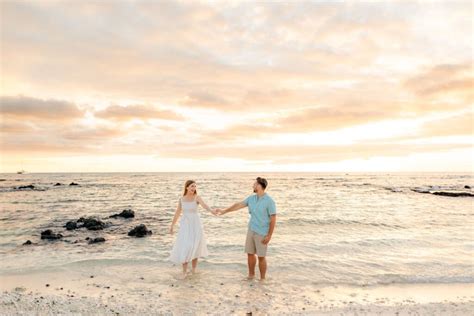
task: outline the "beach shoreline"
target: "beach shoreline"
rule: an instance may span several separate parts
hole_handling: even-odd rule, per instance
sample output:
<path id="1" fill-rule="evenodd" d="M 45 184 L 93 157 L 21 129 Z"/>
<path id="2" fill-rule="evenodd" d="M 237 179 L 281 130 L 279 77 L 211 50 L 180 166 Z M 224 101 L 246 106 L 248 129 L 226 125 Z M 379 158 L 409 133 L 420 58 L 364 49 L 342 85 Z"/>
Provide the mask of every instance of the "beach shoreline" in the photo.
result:
<path id="1" fill-rule="evenodd" d="M 470 315 L 474 310 L 474 283 L 434 284 L 396 284 L 361 286 L 302 284 L 298 287 L 287 285 L 271 278 L 267 282 L 251 281 L 243 281 L 243 273 L 235 273 L 222 276 L 208 268 L 185 280 L 180 280 L 169 276 L 159 280 L 152 276 L 136 276 L 136 281 L 125 285 L 97 275 L 67 271 L 56 273 L 30 273 L 0 276 L 0 315 L 32 314 L 39 315 L 134 315 L 138 314 L 157 315 L 209 314 L 216 315 L 245 315 L 249 313 L 253 315 L 370 315 L 374 314 L 381 315 Z"/>

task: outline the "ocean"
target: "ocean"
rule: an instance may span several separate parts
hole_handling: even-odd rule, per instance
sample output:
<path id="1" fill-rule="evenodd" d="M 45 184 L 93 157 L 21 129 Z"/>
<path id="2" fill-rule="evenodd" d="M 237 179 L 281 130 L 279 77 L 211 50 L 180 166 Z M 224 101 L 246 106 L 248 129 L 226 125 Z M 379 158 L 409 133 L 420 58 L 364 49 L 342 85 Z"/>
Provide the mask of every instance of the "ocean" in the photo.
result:
<path id="1" fill-rule="evenodd" d="M 268 277 L 285 284 L 302 285 L 356 285 L 361 286 L 398 283 L 474 283 L 473 261 L 474 239 L 473 197 L 441 196 L 423 192 L 442 191 L 471 192 L 474 183 L 472 174 L 464 173 L 165 173 L 33 173 L 29 174 L 0 174 L 1 209 L 0 214 L 0 276 L 58 271 L 95 271 L 126 283 L 136 279 L 136 275 L 124 271 L 169 275 L 181 269 L 167 260 L 175 235 L 169 235 L 168 230 L 186 179 L 197 181 L 197 191 L 210 207 L 227 207 L 252 193 L 252 185 L 256 176 L 265 176 L 269 183 L 267 193 L 275 200 L 277 208 L 277 223 L 268 251 Z M 246 275 L 246 258 L 244 246 L 249 214 L 246 208 L 217 217 L 200 208 L 200 213 L 208 244 L 210 255 L 200 261 L 209 275 Z M 76 220 L 82 216 L 96 216 L 111 224 L 103 230 L 93 231 L 82 229 L 68 231 L 63 227 L 68 220 Z M 143 238 L 128 237 L 127 233 L 132 227 L 144 223 L 154 234 Z M 48 228 L 65 236 L 57 241 L 40 240 L 40 233 Z M 126 209 L 131 209 L 136 213 L 133 219 L 107 218 Z M 87 244 L 85 237 L 104 237 L 107 241 L 97 244 Z M 33 184 L 34 189 L 18 189 L 19 186 Z M 21 245 L 30 239 L 34 245 Z M 70 182 L 77 182 L 78 186 L 70 186 Z"/>

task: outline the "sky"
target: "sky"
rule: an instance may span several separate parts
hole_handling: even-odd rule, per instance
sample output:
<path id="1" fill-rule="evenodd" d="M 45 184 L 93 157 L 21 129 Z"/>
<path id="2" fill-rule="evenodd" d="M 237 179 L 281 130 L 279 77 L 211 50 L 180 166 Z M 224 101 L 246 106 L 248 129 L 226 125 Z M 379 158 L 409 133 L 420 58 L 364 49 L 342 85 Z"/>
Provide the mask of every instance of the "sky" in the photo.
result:
<path id="1" fill-rule="evenodd" d="M 39 1 L 1 0 L 0 5 L 1 56 L 0 107 L 1 172 L 15 172 L 23 168 L 28 172 L 202 172 L 209 171 L 232 172 L 299 171 L 318 172 L 407 172 L 418 171 L 473 172 L 473 9 L 471 1 L 290 1 L 112 1 Z"/>

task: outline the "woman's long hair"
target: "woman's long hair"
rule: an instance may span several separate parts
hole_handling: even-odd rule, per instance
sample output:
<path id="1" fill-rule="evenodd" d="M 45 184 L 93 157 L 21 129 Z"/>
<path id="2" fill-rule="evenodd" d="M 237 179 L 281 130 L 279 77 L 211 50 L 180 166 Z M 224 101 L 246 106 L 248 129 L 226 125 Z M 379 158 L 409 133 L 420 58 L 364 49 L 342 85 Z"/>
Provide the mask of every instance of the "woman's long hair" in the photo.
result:
<path id="1" fill-rule="evenodd" d="M 184 197 L 187 193 L 187 189 L 191 184 L 196 183 L 194 180 L 187 180 L 185 183 L 184 187 L 184 191 L 183 195 Z M 197 190 L 195 190 L 194 195 L 197 194 Z"/>

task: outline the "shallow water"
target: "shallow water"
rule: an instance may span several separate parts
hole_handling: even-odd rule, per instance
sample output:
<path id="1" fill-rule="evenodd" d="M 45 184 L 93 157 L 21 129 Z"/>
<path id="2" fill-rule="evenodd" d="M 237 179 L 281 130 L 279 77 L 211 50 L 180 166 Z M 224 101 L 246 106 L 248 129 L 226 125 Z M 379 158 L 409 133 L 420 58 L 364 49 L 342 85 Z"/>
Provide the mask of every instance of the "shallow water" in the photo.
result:
<path id="1" fill-rule="evenodd" d="M 396 283 L 469 283 L 474 282 L 473 263 L 474 239 L 472 197 L 448 197 L 417 193 L 410 189 L 415 187 L 472 192 L 465 185 L 473 186 L 473 174 L 429 173 L 375 173 L 371 174 L 289 173 L 266 173 L 269 184 L 268 193 L 275 199 L 277 207 L 277 225 L 268 252 L 269 276 L 286 284 L 296 285 L 327 284 L 366 285 Z M 123 274 L 124 269 L 159 272 L 180 271 L 167 259 L 176 235 L 170 236 L 167 232 L 185 180 L 196 179 L 198 192 L 210 206 L 226 207 L 252 193 L 253 173 L 68 173 L 45 174 L 0 174 L 0 256 L 0 275 L 59 270 L 89 271 L 94 269 L 127 282 L 127 275 Z M 243 251 L 248 218 L 247 208 L 217 218 L 200 208 L 210 254 L 202 266 L 214 273 L 230 276 L 246 273 L 246 257 Z M 102 231 L 89 231 L 82 229 L 67 232 L 63 226 L 67 221 L 93 215 L 105 218 L 126 208 L 132 208 L 137 216 L 133 219 L 105 219 L 113 225 Z M 143 222 L 154 234 L 144 238 L 127 237 L 127 231 Z M 45 228 L 60 232 L 65 236 L 61 241 L 41 241 L 40 234 Z M 105 236 L 106 243 L 90 245 L 84 242 L 85 237 Z M 16 190 L 15 186 L 34 184 L 35 190 Z M 21 246 L 28 239 L 39 244 L 28 246 Z M 74 181 L 80 186 L 67 186 Z M 66 185 L 54 186 L 57 181 Z"/>

